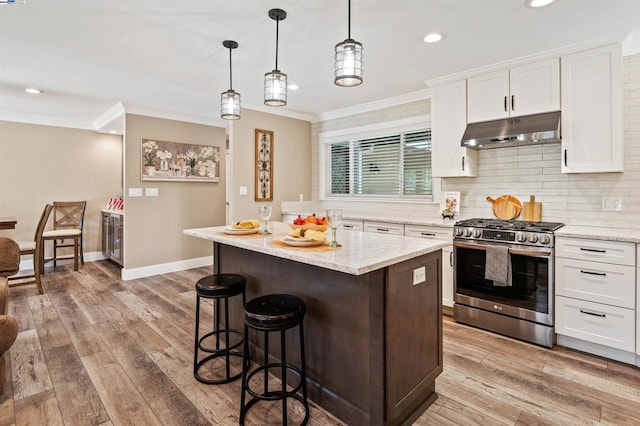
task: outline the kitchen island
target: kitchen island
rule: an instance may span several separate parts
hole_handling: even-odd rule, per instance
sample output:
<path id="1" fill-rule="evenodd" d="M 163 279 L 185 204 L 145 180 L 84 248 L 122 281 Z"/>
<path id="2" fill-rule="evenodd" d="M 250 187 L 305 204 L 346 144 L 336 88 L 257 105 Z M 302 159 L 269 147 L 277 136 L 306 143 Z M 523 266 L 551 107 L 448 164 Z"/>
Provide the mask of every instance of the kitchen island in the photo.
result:
<path id="1" fill-rule="evenodd" d="M 308 306 L 305 321 L 305 346 L 309 398 L 349 425 L 388 425 L 409 423 L 420 415 L 436 398 L 435 379 L 442 371 L 441 249 L 447 242 L 352 231 L 338 232 L 338 240 L 343 246 L 334 250 L 324 246 L 305 248 L 284 246 L 280 240 L 291 230 L 284 223 L 270 223 L 271 235 L 225 235 L 222 227 L 187 229 L 183 234 L 214 241 L 214 271 L 218 273 L 240 273 L 247 277 L 247 298 L 273 293 L 289 293 L 303 298 Z M 231 327 L 242 325 L 242 305 L 231 306 Z M 300 359 L 297 339 L 286 339 L 292 354 L 289 359 Z M 260 341 L 252 338 L 252 357 L 260 353 Z M 274 351 L 272 356 L 279 357 L 279 351 Z M 275 342 L 270 348 L 279 348 Z"/>

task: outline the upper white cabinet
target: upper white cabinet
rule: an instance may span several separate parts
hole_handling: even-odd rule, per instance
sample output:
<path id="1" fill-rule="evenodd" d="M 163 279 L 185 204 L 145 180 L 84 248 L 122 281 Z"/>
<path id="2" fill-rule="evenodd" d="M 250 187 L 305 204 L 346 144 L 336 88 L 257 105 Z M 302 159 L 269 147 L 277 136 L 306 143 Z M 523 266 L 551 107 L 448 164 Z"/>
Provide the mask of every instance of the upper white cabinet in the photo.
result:
<path id="1" fill-rule="evenodd" d="M 622 172 L 624 164 L 623 159 L 622 79 L 622 67 L 621 48 L 619 44 L 615 44 L 561 56 L 562 136 L 562 173 Z"/>
<path id="2" fill-rule="evenodd" d="M 466 80 L 457 82 L 433 88 L 431 108 L 432 118 L 432 152 L 433 158 L 432 169 L 434 177 L 477 176 L 477 151 L 461 147 L 461 141 L 467 124 L 466 113 L 467 109 L 466 86 Z"/>
<path id="3" fill-rule="evenodd" d="M 560 63 L 558 57 L 480 75 L 467 79 L 467 117 L 469 123 L 560 110 Z"/>

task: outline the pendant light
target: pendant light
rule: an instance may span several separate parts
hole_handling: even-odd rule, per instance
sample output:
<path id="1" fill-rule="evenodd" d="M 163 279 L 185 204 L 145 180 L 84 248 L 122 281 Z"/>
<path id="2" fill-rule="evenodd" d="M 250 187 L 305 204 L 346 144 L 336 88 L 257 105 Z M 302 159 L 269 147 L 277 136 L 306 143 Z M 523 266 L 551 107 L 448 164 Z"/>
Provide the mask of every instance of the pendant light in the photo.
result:
<path id="1" fill-rule="evenodd" d="M 232 50 L 238 47 L 238 43 L 231 40 L 223 40 L 223 46 L 229 49 L 230 89 L 221 93 L 221 119 L 234 120 L 240 119 L 240 94 L 236 92 L 232 89 L 232 67 L 231 56 Z"/>
<path id="2" fill-rule="evenodd" d="M 268 13 L 269 17 L 276 21 L 276 56 L 275 69 L 268 73 L 265 73 L 264 90 L 264 104 L 270 106 L 285 106 L 287 102 L 287 75 L 278 70 L 278 50 L 279 28 L 279 21 L 286 19 L 286 12 L 281 9 L 271 9 Z"/>
<path id="3" fill-rule="evenodd" d="M 335 46 L 335 76 L 334 83 L 339 86 L 347 87 L 360 85 L 363 80 L 362 76 L 363 72 L 363 48 L 362 44 L 352 39 L 350 34 L 351 24 L 351 1 L 348 1 L 348 38 Z"/>

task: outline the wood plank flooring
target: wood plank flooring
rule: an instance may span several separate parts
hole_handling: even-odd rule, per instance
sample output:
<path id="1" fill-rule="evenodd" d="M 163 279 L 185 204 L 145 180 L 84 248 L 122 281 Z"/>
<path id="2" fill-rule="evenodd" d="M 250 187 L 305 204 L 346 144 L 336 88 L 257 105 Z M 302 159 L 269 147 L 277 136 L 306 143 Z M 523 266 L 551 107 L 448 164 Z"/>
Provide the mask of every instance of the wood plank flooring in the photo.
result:
<path id="1" fill-rule="evenodd" d="M 77 273 L 69 266 L 61 266 L 43 275 L 44 295 L 38 295 L 35 286 L 15 287 L 10 290 L 10 313 L 19 321 L 20 333 L 10 352 L 11 378 L 0 401 L 0 425 L 230 425 L 238 423 L 240 381 L 212 387 L 198 382 L 192 376 L 195 280 L 211 272 L 211 268 L 201 268 L 131 281 L 120 281 L 118 268 L 106 261 L 86 263 Z M 559 347 L 549 350 L 455 323 L 444 317 L 444 372 L 436 381 L 438 399 L 414 424 L 422 425 L 640 425 L 640 369 Z M 246 423 L 264 425 L 278 423 L 280 406 L 276 403 L 254 407 Z M 310 425 L 339 425 L 343 423 L 311 403 Z M 302 418 L 300 408 L 292 404 L 290 419 L 294 424 Z M 201 317 L 202 324 L 211 324 L 210 310 Z"/>

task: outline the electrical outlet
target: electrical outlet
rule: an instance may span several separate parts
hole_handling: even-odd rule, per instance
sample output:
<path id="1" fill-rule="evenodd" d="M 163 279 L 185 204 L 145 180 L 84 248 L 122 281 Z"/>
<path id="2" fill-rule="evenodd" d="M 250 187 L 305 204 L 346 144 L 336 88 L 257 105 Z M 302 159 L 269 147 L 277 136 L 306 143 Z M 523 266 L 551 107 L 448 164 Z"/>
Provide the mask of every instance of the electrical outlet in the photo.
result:
<path id="1" fill-rule="evenodd" d="M 620 197 L 603 197 L 602 200 L 602 210 L 605 211 L 622 211 L 622 198 Z"/>
<path id="2" fill-rule="evenodd" d="M 129 188 L 128 193 L 129 197 L 142 197 L 142 188 Z"/>
<path id="3" fill-rule="evenodd" d="M 424 266 L 413 270 L 413 285 L 416 285 L 426 281 L 426 270 Z"/>

